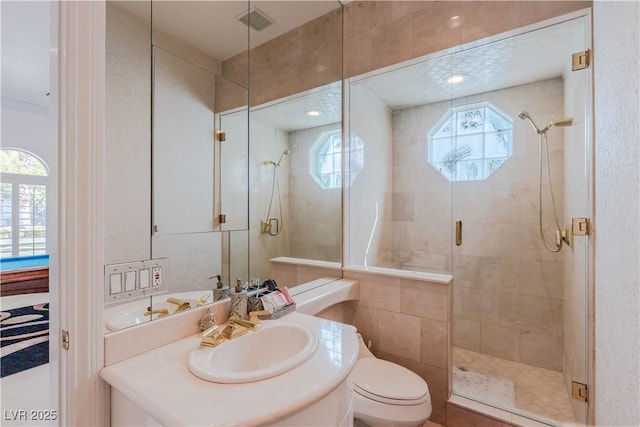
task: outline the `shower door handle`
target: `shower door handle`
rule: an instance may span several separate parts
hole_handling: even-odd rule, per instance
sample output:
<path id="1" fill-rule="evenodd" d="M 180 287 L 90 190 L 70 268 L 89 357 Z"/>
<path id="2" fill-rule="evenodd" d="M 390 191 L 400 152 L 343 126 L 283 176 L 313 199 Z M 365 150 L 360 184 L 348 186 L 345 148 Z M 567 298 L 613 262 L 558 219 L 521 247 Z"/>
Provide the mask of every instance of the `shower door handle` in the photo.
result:
<path id="1" fill-rule="evenodd" d="M 462 221 L 460 220 L 456 220 L 455 223 L 455 242 L 456 246 L 461 246 L 462 242 Z"/>

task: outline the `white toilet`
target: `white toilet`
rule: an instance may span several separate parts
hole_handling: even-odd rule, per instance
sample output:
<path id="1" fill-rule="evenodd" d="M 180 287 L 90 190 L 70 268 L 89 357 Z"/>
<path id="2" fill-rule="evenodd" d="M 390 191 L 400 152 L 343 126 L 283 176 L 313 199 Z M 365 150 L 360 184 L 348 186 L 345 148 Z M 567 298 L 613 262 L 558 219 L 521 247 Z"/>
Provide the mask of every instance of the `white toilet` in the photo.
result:
<path id="1" fill-rule="evenodd" d="M 422 425 L 431 415 L 432 407 L 427 383 L 415 373 L 401 366 L 384 360 L 378 359 L 372 354 L 364 343 L 362 337 L 358 334 L 360 346 L 359 358 L 350 376 L 353 386 L 354 426 L 391 427 L 414 427 Z"/>

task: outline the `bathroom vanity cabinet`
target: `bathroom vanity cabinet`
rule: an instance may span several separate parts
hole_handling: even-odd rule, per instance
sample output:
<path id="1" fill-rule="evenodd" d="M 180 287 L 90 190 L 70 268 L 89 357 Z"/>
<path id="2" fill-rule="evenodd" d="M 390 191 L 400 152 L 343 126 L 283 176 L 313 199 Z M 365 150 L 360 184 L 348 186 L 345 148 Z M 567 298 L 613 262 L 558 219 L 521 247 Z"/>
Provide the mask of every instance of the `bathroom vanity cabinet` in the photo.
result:
<path id="1" fill-rule="evenodd" d="M 150 426 L 171 425 L 175 426 L 258 425 L 308 425 L 351 426 L 353 422 L 352 397 L 348 377 L 357 360 L 358 346 L 355 327 L 294 312 L 281 319 L 263 322 L 285 321 L 305 326 L 317 333 L 318 345 L 312 356 L 296 368 L 277 376 L 259 381 L 239 384 L 221 384 L 201 380 L 190 372 L 188 365 L 189 353 L 199 346 L 200 334 L 191 336 L 104 368 L 99 375 L 112 387 L 111 426 Z"/>

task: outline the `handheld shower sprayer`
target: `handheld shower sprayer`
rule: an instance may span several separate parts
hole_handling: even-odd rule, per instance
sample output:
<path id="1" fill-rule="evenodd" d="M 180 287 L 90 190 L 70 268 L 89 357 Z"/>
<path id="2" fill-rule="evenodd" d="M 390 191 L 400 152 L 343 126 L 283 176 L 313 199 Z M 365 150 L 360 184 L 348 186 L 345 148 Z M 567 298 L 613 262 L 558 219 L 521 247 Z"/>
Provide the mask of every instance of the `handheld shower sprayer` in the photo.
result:
<path id="1" fill-rule="evenodd" d="M 572 126 L 573 122 L 573 118 L 564 118 L 552 121 L 545 127 L 541 129 L 537 127 L 537 126 L 533 120 L 530 116 L 527 111 L 522 111 L 517 117 L 523 120 L 527 120 L 536 131 L 540 135 L 545 134 L 552 126 L 561 127 Z"/>
<path id="2" fill-rule="evenodd" d="M 285 156 L 289 155 L 291 152 L 291 150 L 287 149 L 281 154 L 281 155 L 278 161 L 276 162 L 272 160 L 267 160 L 263 161 L 263 164 L 266 165 L 273 165 L 277 167 L 279 166 Z"/>
<path id="3" fill-rule="evenodd" d="M 534 129 L 538 135 L 540 144 L 539 150 L 538 199 L 538 220 L 540 237 L 545 248 L 552 252 L 559 252 L 565 242 L 569 245 L 569 241 L 561 229 L 555 201 L 551 179 L 551 171 L 549 163 L 548 141 L 547 132 L 552 126 L 572 126 L 573 118 L 564 118 L 550 122 L 547 126 L 542 129 L 538 128 L 530 116 L 526 111 L 522 111 L 517 118 L 528 121 Z M 548 244 L 544 234 L 542 222 L 542 203 L 543 199 L 542 194 L 543 158 L 546 159 L 546 170 L 549 194 L 553 211 L 556 226 L 555 235 L 555 244 Z"/>
<path id="4" fill-rule="evenodd" d="M 524 111 L 522 111 L 517 117 L 523 120 L 527 120 L 538 134 L 542 133 L 541 132 L 539 128 L 537 126 L 533 121 L 529 115 L 528 112 Z"/>
<path id="5" fill-rule="evenodd" d="M 281 224 L 283 217 L 282 203 L 278 179 L 278 169 L 283 159 L 291 153 L 291 150 L 285 149 L 277 162 L 271 160 L 267 160 L 263 162 L 266 166 L 273 165 L 274 167 L 273 172 L 271 194 L 267 211 L 266 218 L 261 221 L 261 233 L 266 233 L 271 236 L 277 236 L 282 232 L 283 228 Z M 272 216 L 272 209 L 274 205 L 274 201 L 277 205 L 277 209 L 279 212 L 279 216 Z M 277 210 L 274 207 L 274 212 Z"/>
<path id="6" fill-rule="evenodd" d="M 279 166 L 284 157 L 290 154 L 292 152 L 288 149 L 286 149 L 282 154 L 280 157 L 280 158 L 276 164 L 276 166 Z"/>

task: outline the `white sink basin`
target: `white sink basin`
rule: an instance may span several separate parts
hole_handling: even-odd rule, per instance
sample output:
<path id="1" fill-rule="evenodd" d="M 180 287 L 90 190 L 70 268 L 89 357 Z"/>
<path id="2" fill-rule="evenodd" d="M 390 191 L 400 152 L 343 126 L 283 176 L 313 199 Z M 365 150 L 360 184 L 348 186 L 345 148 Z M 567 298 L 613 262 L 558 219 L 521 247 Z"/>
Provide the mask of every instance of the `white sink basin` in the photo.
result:
<path id="1" fill-rule="evenodd" d="M 144 313 L 150 305 L 150 299 L 148 297 L 143 299 L 113 307 L 105 310 L 105 325 L 108 330 L 115 331 L 157 319 L 160 314 L 154 314 L 150 316 L 145 316 Z M 153 295 L 153 309 L 167 309 L 171 315 L 177 309 L 177 305 L 165 301 L 171 297 L 189 302 L 192 308 L 198 307 L 199 299 L 208 293 L 211 294 L 211 291 L 194 291 L 188 292 L 169 294 L 161 294 Z M 208 301 L 211 302 L 211 297 Z"/>
<path id="2" fill-rule="evenodd" d="M 289 371 L 303 363 L 315 352 L 317 345 L 317 337 L 314 331 L 304 326 L 279 320 L 263 322 L 262 328 L 224 342 L 214 348 L 200 346 L 190 352 L 188 367 L 193 374 L 205 380 L 220 383 L 243 383 L 256 381 L 276 376 Z"/>

